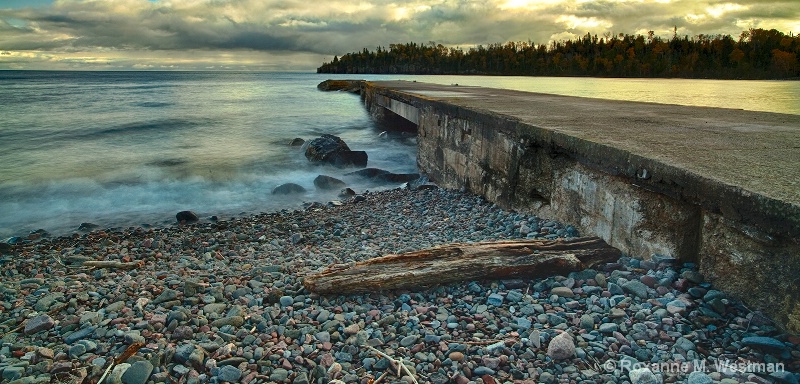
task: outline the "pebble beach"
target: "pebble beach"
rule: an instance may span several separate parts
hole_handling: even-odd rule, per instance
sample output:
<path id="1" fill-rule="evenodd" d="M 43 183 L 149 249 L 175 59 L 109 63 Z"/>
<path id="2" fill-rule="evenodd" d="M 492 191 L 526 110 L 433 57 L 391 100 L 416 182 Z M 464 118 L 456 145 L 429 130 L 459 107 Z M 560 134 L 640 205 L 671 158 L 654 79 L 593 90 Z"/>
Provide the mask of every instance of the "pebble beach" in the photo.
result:
<path id="1" fill-rule="evenodd" d="M 540 279 L 472 281 L 411 291 L 390 291 L 348 296 L 320 296 L 303 288 L 303 278 L 332 264 L 346 263 L 446 244 L 527 238 L 555 239 L 581 235 L 568 223 L 505 210 L 469 193 L 440 189 L 395 189 L 361 194 L 343 201 L 309 204 L 306 208 L 154 228 L 135 227 L 99 230 L 67 236 L 21 241 L 4 248 L 0 261 L 0 374 L 4 383 L 124 383 L 376 383 L 692 383 L 797 383 L 800 375 L 800 338 L 783 333 L 768 319 L 708 284 L 693 265 L 661 255 L 630 255 L 593 269 Z M 81 267 L 88 260 L 139 264 L 131 270 Z"/>

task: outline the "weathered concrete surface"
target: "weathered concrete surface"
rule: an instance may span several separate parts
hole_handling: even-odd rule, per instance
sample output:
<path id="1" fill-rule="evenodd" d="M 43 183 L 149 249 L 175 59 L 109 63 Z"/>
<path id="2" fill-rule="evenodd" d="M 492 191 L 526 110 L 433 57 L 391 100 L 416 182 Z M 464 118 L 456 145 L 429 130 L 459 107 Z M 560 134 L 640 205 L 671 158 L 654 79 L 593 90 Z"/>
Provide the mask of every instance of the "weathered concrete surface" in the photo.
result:
<path id="1" fill-rule="evenodd" d="M 654 253 L 668 254 L 699 262 L 702 272 L 716 285 L 769 314 L 790 332 L 800 333 L 800 133 L 800 116 L 735 110 L 591 99 L 483 88 L 404 82 L 363 82 L 361 92 L 373 115 L 380 116 L 388 111 L 417 118 L 420 169 L 438 183 L 448 187 L 467 188 L 509 208 L 534 211 L 578 225 L 584 233 L 596 235 L 629 254 L 648 258 Z"/>

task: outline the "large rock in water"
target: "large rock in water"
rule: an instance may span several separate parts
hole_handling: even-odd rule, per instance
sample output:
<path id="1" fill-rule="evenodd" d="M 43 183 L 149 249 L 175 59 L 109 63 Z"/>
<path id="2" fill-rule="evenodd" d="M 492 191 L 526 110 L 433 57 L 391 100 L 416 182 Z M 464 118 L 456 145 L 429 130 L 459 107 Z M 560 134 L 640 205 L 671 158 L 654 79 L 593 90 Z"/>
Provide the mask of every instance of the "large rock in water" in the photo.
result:
<path id="1" fill-rule="evenodd" d="M 314 180 L 314 184 L 317 189 L 325 190 L 340 189 L 344 188 L 347 185 L 343 181 L 336 178 L 324 175 L 318 175 Z"/>
<path id="2" fill-rule="evenodd" d="M 199 220 L 198 216 L 193 212 L 191 211 L 181 211 L 176 214 L 176 219 L 178 223 L 184 222 L 188 223 L 191 222 L 195 222 Z"/>
<path id="3" fill-rule="evenodd" d="M 272 195 L 281 195 L 296 194 L 305 192 L 306 190 L 305 188 L 297 184 L 293 183 L 287 183 L 279 186 L 272 190 Z"/>
<path id="4" fill-rule="evenodd" d="M 366 152 L 362 151 L 352 151 L 342 139 L 336 136 L 328 134 L 324 134 L 320 137 L 312 140 L 307 143 L 305 155 L 308 160 L 315 163 L 328 163 L 341 168 L 350 166 L 365 167 L 368 159 Z"/>
<path id="5" fill-rule="evenodd" d="M 346 173 L 345 176 L 356 176 L 377 182 L 384 183 L 401 183 L 410 182 L 419 179 L 420 175 L 416 173 L 410 174 L 397 174 L 377 168 L 366 168 L 354 172 Z"/>
<path id="6" fill-rule="evenodd" d="M 350 149 L 346 143 L 340 138 L 336 136 L 328 134 L 323 134 L 323 135 L 308 142 L 305 153 L 306 158 L 312 162 L 327 162 L 331 155 L 338 152 L 346 151 L 350 151 Z"/>

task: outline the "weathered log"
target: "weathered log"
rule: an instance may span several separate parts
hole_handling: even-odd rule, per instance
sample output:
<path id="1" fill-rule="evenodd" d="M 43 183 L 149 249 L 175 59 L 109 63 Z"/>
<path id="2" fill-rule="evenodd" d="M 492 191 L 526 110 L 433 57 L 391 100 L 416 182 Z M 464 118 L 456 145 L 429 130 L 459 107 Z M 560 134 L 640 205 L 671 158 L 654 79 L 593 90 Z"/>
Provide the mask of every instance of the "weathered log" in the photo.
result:
<path id="1" fill-rule="evenodd" d="M 128 262 L 106 261 L 91 261 L 84 261 L 81 265 L 82 267 L 93 268 L 106 268 L 115 269 L 130 270 L 142 267 L 144 263 L 140 261 L 138 262 Z"/>
<path id="2" fill-rule="evenodd" d="M 530 278 L 561 274 L 588 268 L 600 263 L 614 261 L 620 257 L 620 251 L 595 236 L 568 240 L 524 240 L 450 244 L 417 251 L 380 257 L 356 263 L 330 265 L 325 271 L 304 277 L 303 285 L 310 291 L 322 294 L 348 294 L 390 289 L 416 289 L 462 281 L 524 277 Z"/>

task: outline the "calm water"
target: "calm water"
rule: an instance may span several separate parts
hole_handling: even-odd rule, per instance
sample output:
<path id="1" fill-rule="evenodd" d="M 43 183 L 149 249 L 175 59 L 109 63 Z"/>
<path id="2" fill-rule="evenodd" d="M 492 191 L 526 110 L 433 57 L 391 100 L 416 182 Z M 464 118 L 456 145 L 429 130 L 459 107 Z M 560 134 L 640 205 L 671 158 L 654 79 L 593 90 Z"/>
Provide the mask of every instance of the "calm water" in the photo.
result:
<path id="1" fill-rule="evenodd" d="M 313 180 L 319 173 L 344 178 L 342 170 L 308 164 L 301 151 L 286 144 L 294 137 L 310 139 L 326 132 L 340 136 L 355 150 L 367 150 L 370 166 L 397 172 L 415 172 L 416 141 L 406 135 L 378 135 L 385 129 L 371 120 L 357 96 L 344 93 L 323 93 L 316 90 L 318 82 L 330 78 L 405 79 L 446 84 L 479 85 L 569 95 L 694 105 L 701 105 L 800 114 L 800 82 L 546 78 L 321 75 L 296 73 L 32 72 L 0 71 L 0 236 L 20 235 L 41 228 L 58 235 L 73 231 L 84 221 L 106 226 L 173 223 L 176 211 L 190 209 L 205 217 L 216 215 L 221 217 L 299 207 L 303 201 L 326 201 L 336 198 L 336 192 L 320 193 L 313 188 Z M 297 197 L 275 197 L 269 192 L 284 182 L 297 182 L 310 191 Z M 357 191 L 380 188 L 350 180 Z"/>

